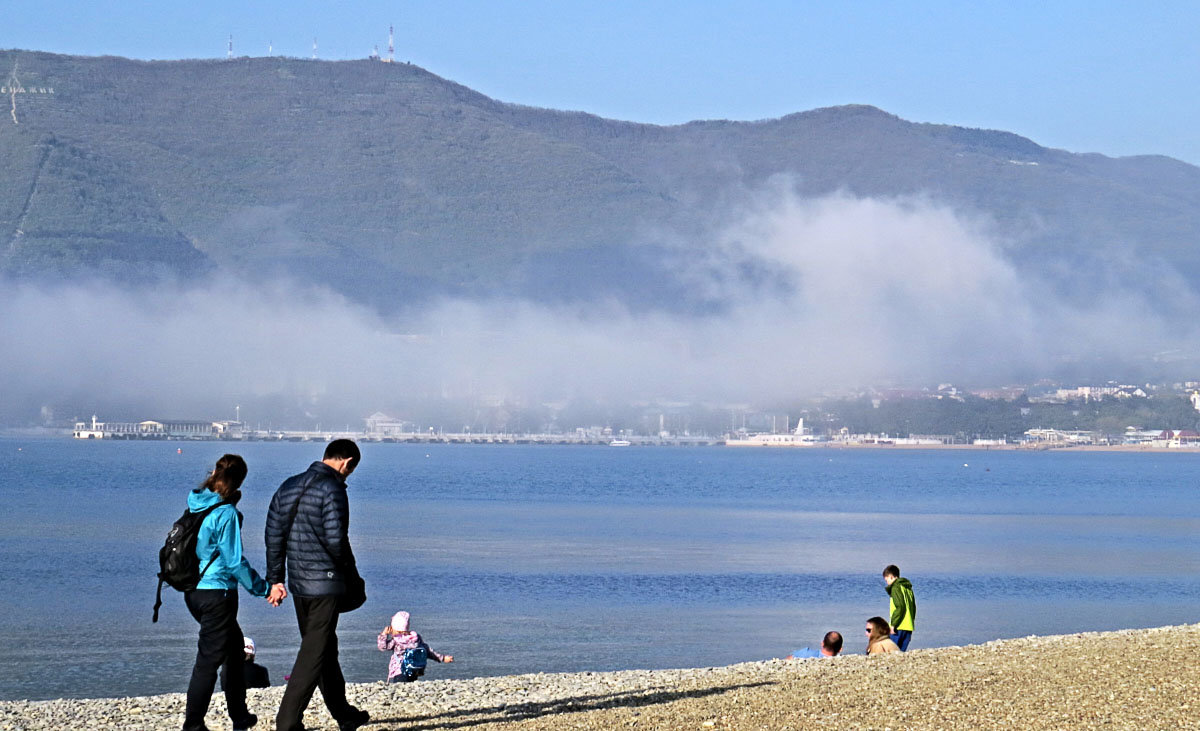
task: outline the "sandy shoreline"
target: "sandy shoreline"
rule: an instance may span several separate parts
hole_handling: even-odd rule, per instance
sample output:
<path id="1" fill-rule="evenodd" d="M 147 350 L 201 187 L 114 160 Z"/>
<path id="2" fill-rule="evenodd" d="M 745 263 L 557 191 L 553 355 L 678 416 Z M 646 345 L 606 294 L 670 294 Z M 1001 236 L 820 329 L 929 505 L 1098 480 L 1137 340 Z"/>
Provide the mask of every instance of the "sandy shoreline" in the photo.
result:
<path id="1" fill-rule="evenodd" d="M 632 729 L 973 728 L 1137 728 L 1141 729 L 1200 728 L 1200 662 L 1200 624 L 1175 627 L 1002 640 L 974 646 L 929 649 L 872 659 L 858 655 L 831 660 L 765 661 L 718 668 L 600 673 L 542 674 L 461 680 L 430 680 L 408 685 L 354 684 L 347 689 L 353 702 L 373 713 L 372 729 Z M 0 729 L 178 729 L 182 722 L 183 694 L 137 698 L 0 702 Z M 251 691 L 250 707 L 260 716 L 259 729 L 270 729 L 282 687 Z M 336 729 L 320 702 L 314 702 L 305 718 L 309 728 Z M 208 717 L 210 729 L 229 729 L 221 693 L 217 693 Z"/>

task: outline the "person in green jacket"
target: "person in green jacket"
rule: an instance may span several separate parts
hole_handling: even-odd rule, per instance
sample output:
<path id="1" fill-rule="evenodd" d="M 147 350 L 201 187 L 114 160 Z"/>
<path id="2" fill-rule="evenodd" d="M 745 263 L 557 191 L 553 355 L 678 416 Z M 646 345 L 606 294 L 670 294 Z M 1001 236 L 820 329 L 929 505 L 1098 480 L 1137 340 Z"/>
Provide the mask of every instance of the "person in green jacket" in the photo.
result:
<path id="1" fill-rule="evenodd" d="M 915 597 L 910 580 L 900 576 L 900 571 L 896 565 L 888 565 L 883 571 L 883 577 L 886 584 L 886 591 L 889 595 L 889 613 L 892 630 L 891 638 L 899 647 L 901 651 L 906 651 L 915 627 L 916 605 Z"/>

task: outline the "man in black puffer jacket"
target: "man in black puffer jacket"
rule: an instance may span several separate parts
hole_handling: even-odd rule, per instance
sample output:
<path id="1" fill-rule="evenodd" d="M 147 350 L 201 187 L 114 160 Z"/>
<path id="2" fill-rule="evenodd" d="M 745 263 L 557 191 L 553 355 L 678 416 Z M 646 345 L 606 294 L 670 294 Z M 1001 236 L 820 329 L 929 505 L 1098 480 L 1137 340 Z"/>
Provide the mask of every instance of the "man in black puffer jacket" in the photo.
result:
<path id="1" fill-rule="evenodd" d="M 267 552 L 267 580 L 272 586 L 268 601 L 277 606 L 289 593 L 283 583 L 286 576 L 293 599 L 302 640 L 276 719 L 276 728 L 280 731 L 303 729 L 302 716 L 317 686 L 321 688 L 325 704 L 342 731 L 351 731 L 368 722 L 369 714 L 350 705 L 345 696 L 345 682 L 338 659 L 337 623 L 339 598 L 347 592 L 347 584 L 360 580 L 348 537 L 349 511 L 345 480 L 357 466 L 362 456 L 355 442 L 341 438 L 328 444 L 322 461 L 314 462 L 306 472 L 286 479 L 271 498 L 265 533 Z"/>

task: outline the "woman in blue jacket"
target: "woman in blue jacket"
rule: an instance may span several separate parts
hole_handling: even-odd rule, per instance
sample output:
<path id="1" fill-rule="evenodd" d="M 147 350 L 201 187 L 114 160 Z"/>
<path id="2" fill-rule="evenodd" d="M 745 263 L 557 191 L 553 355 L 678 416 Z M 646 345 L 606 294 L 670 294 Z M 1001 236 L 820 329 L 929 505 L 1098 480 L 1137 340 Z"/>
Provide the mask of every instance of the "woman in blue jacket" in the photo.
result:
<path id="1" fill-rule="evenodd" d="M 243 633 L 237 621 L 239 583 L 255 597 L 267 597 L 269 585 L 248 563 L 242 554 L 241 513 L 234 507 L 242 495 L 239 489 L 247 473 L 246 462 L 239 455 L 227 454 L 218 460 L 212 472 L 203 483 L 189 493 L 188 506 L 191 512 L 198 513 L 217 505 L 202 522 L 198 533 L 196 551 L 202 573 L 196 589 L 185 593 L 185 600 L 190 613 L 200 624 L 197 654 L 187 693 L 186 711 L 183 729 L 187 731 L 208 731 L 204 722 L 221 664 L 226 664 L 226 701 L 234 730 L 247 729 L 256 724 L 258 718 L 247 709 L 243 667 Z"/>

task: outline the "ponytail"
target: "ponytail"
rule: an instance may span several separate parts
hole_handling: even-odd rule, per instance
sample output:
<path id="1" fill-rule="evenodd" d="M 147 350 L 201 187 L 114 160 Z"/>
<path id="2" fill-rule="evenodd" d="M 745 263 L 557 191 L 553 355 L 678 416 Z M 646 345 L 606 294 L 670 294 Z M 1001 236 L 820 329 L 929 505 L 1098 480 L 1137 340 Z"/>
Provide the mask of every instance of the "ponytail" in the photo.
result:
<path id="1" fill-rule="evenodd" d="M 239 489 L 248 472 L 247 465 L 241 456 L 234 454 L 225 454 L 217 462 L 212 472 L 202 484 L 202 488 L 208 489 L 227 499 Z"/>

